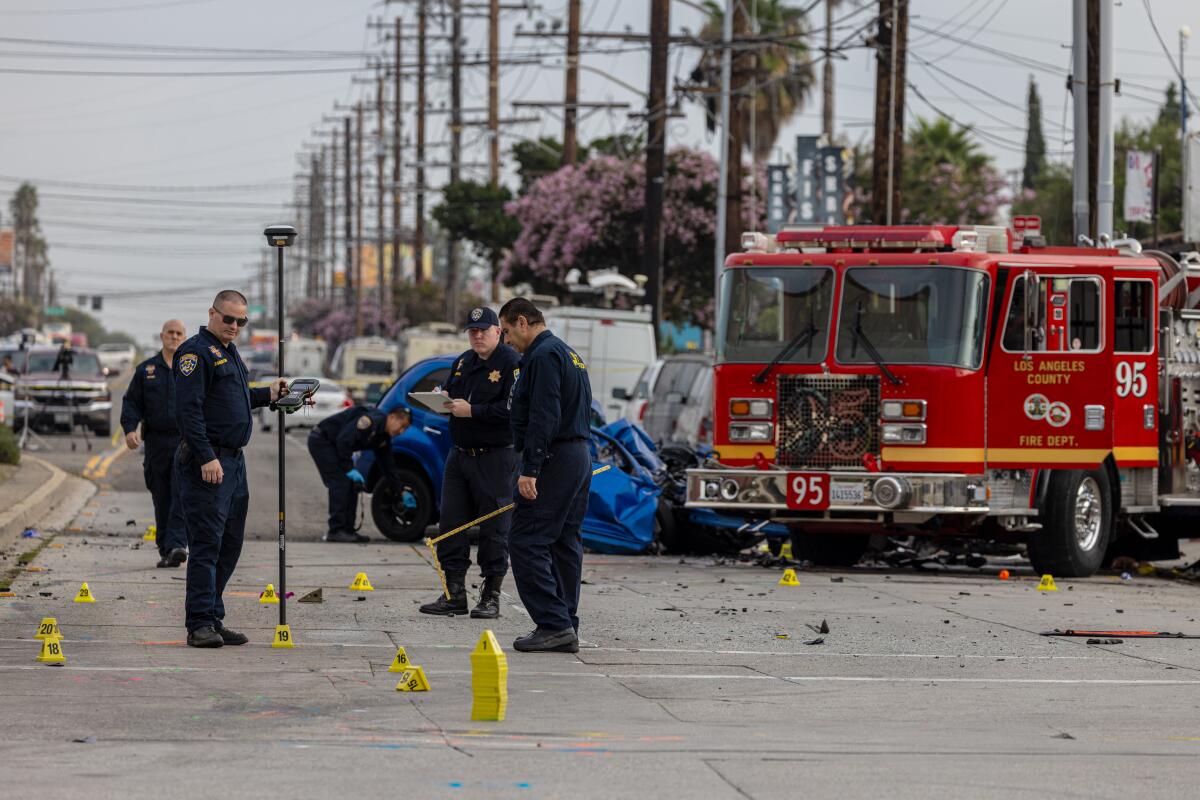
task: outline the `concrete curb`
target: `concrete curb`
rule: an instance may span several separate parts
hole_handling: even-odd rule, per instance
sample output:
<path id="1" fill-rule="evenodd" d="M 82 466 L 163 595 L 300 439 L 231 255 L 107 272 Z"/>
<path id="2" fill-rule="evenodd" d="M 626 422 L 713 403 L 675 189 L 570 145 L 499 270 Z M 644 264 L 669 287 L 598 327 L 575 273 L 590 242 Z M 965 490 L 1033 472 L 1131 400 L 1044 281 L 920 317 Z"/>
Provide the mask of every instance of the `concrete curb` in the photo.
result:
<path id="1" fill-rule="evenodd" d="M 96 491 L 95 485 L 82 479 L 74 478 L 54 464 L 25 453 L 22 458 L 49 471 L 51 477 L 30 494 L 7 510 L 0 514 L 0 547 L 8 546 L 10 537 L 15 541 L 21 529 L 36 525 L 42 520 L 53 516 L 53 520 L 60 527 L 71 520 Z M 71 482 L 71 491 L 53 501 L 47 502 L 67 480 Z M 7 535 L 9 527 L 13 529 L 12 536 Z"/>

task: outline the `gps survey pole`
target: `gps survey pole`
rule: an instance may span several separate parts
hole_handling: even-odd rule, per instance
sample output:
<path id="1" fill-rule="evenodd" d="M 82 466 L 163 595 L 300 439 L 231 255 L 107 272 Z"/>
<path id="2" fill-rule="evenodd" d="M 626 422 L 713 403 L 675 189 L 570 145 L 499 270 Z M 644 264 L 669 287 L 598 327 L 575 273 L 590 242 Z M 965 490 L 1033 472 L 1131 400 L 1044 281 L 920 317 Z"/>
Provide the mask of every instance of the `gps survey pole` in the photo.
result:
<path id="1" fill-rule="evenodd" d="M 291 647 L 293 643 L 290 631 L 287 627 L 286 612 L 287 599 L 286 584 L 285 463 L 285 411 L 280 407 L 277 412 L 278 440 L 277 465 L 278 469 L 278 532 L 279 578 L 278 596 L 279 600 L 279 625 L 276 630 L 273 647 Z M 264 229 L 269 245 L 277 249 L 276 297 L 277 343 L 277 357 L 278 373 L 281 378 L 285 375 L 284 304 L 284 250 L 292 244 L 297 234 L 295 227 L 285 225 L 274 225 Z"/>

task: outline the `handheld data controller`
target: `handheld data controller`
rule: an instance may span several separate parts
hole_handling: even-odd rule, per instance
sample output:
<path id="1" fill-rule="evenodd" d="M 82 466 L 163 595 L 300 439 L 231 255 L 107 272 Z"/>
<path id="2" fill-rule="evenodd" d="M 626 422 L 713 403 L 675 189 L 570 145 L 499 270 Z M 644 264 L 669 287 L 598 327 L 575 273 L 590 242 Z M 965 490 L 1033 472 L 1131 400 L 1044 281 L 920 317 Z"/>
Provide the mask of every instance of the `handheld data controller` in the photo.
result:
<path id="1" fill-rule="evenodd" d="M 287 413 L 292 413 L 302 407 L 307 399 L 315 393 L 320 385 L 319 380 L 311 378 L 300 378 L 292 380 L 288 388 L 288 393 L 282 396 L 276 401 L 275 406 Z"/>

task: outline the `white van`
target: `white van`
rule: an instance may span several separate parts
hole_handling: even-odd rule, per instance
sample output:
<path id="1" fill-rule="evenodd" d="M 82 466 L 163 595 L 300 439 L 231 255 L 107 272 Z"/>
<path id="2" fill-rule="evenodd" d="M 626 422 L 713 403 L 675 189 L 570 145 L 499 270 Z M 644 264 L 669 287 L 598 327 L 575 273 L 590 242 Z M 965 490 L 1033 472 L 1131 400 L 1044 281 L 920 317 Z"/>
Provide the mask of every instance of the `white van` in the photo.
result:
<path id="1" fill-rule="evenodd" d="M 331 376 L 347 390 L 355 400 L 362 402 L 367 398 L 372 388 L 389 385 L 399 374 L 399 350 L 396 342 L 379 337 L 360 337 L 344 341 L 336 350 L 330 366 Z M 290 359 L 287 365 L 291 372 Z"/>
<path id="2" fill-rule="evenodd" d="M 327 352 L 327 344 L 322 340 L 307 338 L 293 338 L 285 340 L 285 365 L 289 374 L 319 377 L 326 375 L 325 364 Z"/>
<path id="3" fill-rule="evenodd" d="M 610 422 L 622 417 L 644 369 L 654 363 L 658 357 L 649 310 L 624 310 L 565 306 L 544 309 L 547 327 L 574 349 L 587 364 L 593 397 L 603 407 L 606 420 Z"/>
<path id="4" fill-rule="evenodd" d="M 402 370 L 406 370 L 419 361 L 436 355 L 457 355 L 470 348 L 467 336 L 458 326 L 443 322 L 430 322 L 410 327 L 402 332 L 399 337 Z"/>

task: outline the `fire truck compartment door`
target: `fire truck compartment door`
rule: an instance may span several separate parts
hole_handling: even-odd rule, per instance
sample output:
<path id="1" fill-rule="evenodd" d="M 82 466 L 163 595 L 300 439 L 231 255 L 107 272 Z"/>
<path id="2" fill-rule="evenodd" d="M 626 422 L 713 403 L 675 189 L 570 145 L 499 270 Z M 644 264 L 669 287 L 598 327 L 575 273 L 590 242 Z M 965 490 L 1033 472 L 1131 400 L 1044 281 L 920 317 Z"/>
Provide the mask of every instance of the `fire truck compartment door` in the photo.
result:
<path id="1" fill-rule="evenodd" d="M 1090 468 L 1098 465 L 1112 452 L 1113 418 L 1111 379 L 1111 328 L 1104 323 L 1111 315 L 1111 283 L 1098 275 L 1062 274 L 1061 268 L 1044 267 L 1024 269 L 1011 268 L 1004 290 L 1008 294 L 997 322 L 1001 327 L 994 339 L 987 381 L 987 464 L 994 468 Z M 1026 302 L 1027 285 L 1032 286 L 1029 306 Z M 1025 335 L 1032 322 L 1033 335 Z"/>
<path id="2" fill-rule="evenodd" d="M 1158 288 L 1156 281 L 1159 271 L 1133 268 L 1115 268 L 1111 291 L 1112 311 L 1109 324 L 1113 355 L 1108 394 L 1114 404 L 1114 457 L 1118 465 L 1123 467 L 1158 466 L 1157 407 L 1159 385 L 1156 326 Z"/>

